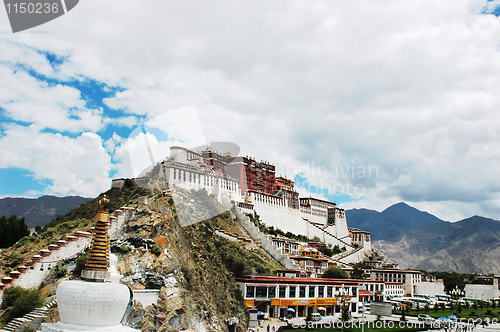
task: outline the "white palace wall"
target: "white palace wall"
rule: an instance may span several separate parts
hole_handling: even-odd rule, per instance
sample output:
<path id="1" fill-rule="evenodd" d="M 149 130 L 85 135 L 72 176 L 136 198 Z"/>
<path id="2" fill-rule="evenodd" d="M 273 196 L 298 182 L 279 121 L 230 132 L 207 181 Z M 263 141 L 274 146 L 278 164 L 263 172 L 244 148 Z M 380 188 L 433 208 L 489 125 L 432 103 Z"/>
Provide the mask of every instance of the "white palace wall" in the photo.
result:
<path id="1" fill-rule="evenodd" d="M 319 216 L 315 216 L 310 214 L 304 214 L 298 209 L 294 209 L 287 206 L 285 200 L 269 195 L 264 195 L 251 192 L 250 197 L 255 211 L 266 226 L 272 226 L 280 229 L 285 232 L 289 231 L 295 234 L 301 234 L 311 238 L 316 236 L 326 243 L 343 247 L 351 243 L 350 236 L 343 239 L 346 243 L 342 243 L 337 237 L 340 228 L 340 234 L 344 235 L 348 235 L 347 224 L 344 218 L 341 224 L 327 226 L 324 230 L 322 229 L 327 223 L 327 218 Z M 302 217 L 306 215 L 308 220 L 321 224 L 321 226 L 315 226 Z"/>
<path id="2" fill-rule="evenodd" d="M 273 226 L 274 228 L 278 228 L 285 232 L 289 231 L 295 234 L 300 234 L 307 235 L 307 228 L 306 224 L 302 219 L 299 210 L 290 208 L 286 205 L 286 201 L 269 195 L 264 195 L 251 192 L 250 197 L 255 211 L 266 226 Z"/>
<path id="3" fill-rule="evenodd" d="M 219 202 L 227 206 L 232 201 L 241 201 L 241 192 L 237 181 L 233 181 L 232 179 L 217 175 L 215 172 L 213 174 L 202 172 L 197 172 L 186 167 L 185 169 L 167 166 L 163 168 L 163 175 L 166 181 L 181 188 L 188 190 L 192 189 L 197 190 L 203 189 L 207 190 L 208 194 L 213 194 Z"/>

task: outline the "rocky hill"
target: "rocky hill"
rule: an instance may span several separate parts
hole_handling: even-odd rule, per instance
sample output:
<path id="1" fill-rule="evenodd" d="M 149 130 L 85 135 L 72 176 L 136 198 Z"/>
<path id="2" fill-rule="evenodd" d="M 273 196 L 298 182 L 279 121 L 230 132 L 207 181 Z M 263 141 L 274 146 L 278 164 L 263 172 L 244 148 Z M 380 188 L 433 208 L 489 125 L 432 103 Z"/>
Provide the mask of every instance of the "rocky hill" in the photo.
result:
<path id="1" fill-rule="evenodd" d="M 232 242 L 218 235 L 219 229 L 245 238 L 249 237 L 239 225 L 236 217 L 230 210 L 207 220 L 201 217 L 196 221 L 198 213 L 202 215 L 207 206 L 205 197 L 194 192 L 178 190 L 176 200 L 180 200 L 180 204 L 175 204 L 172 198 L 164 192 L 149 193 L 141 188 L 134 187 L 121 189 L 114 188 L 106 193 L 111 202 L 110 210 L 116 209 L 117 202 L 129 196 L 132 200 L 127 204 L 135 213 L 112 236 L 112 250 L 118 257 L 117 269 L 125 277 L 121 280 L 134 289 L 160 289 L 158 302 L 144 308 L 139 302 L 135 302 L 127 321 L 127 325 L 146 331 L 174 331 L 190 329 L 197 331 L 228 331 L 227 320 L 237 321 L 236 331 L 246 331 L 249 319 L 247 307 L 234 277 L 246 274 L 270 274 L 281 266 L 254 243 L 245 242 Z M 89 218 L 95 214 L 95 202 L 99 197 L 58 218 L 46 227 L 42 234 L 23 239 L 4 253 L 11 257 L 17 257 L 21 260 L 73 230 L 88 230 L 92 225 Z M 192 219 L 189 226 L 181 227 L 177 213 L 189 213 Z M 59 278 L 53 275 L 43 283 L 46 288 L 54 289 Z M 1 266 L 4 275 L 15 263 L 4 257 Z M 70 272 L 75 266 L 74 262 L 67 262 Z M 209 208 L 217 207 L 217 201 L 213 200 Z"/>
<path id="2" fill-rule="evenodd" d="M 399 236 L 391 240 L 375 242 L 375 247 L 391 260 L 404 267 L 434 271 L 444 271 L 481 274 L 500 273 L 500 225 L 500 221 L 476 216 L 452 223 L 439 220 L 425 225 L 419 225 L 410 230 L 403 231 Z"/>
<path id="3" fill-rule="evenodd" d="M 78 196 L 58 197 L 46 195 L 35 199 L 29 198 L 6 198 L 0 199 L 0 216 L 10 216 L 15 215 L 19 217 L 25 217 L 26 224 L 30 228 L 37 226 L 44 226 L 56 218 L 67 213 L 74 208 L 91 200 L 91 198 L 86 198 Z"/>

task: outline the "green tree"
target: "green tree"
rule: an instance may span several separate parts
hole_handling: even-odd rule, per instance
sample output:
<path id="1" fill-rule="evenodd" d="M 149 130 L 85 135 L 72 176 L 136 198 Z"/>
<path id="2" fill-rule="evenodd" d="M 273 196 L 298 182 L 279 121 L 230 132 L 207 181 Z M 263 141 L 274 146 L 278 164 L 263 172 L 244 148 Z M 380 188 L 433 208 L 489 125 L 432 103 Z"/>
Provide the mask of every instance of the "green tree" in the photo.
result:
<path id="1" fill-rule="evenodd" d="M 347 279 L 349 276 L 347 272 L 339 268 L 335 267 L 331 267 L 326 269 L 322 276 L 322 278 L 342 279 Z"/>
<path id="2" fill-rule="evenodd" d="M 25 222 L 24 216 L 18 219 L 14 214 L 10 217 L 2 216 L 0 219 L 0 234 L 3 234 L 0 238 L 0 248 L 7 248 L 13 245 L 19 240 L 24 237 L 30 235 L 30 232 Z"/>
<path id="3" fill-rule="evenodd" d="M 325 246 L 326 247 L 318 247 L 317 250 L 327 256 L 331 257 L 335 254 L 334 253 L 332 249 Z"/>
<path id="4" fill-rule="evenodd" d="M 2 308 L 7 308 L 5 315 L 1 317 L 4 321 L 6 323 L 15 318 L 20 317 L 30 312 L 44 303 L 45 299 L 40 289 L 25 289 L 21 287 L 17 286 L 11 286 L 4 290 Z"/>
<path id="5" fill-rule="evenodd" d="M 310 242 L 316 242 L 317 243 L 321 242 L 321 240 L 318 236 L 314 236 L 311 240 L 313 240 Z"/>
<path id="6" fill-rule="evenodd" d="M 85 265 L 88 255 L 87 253 L 83 253 L 77 258 L 76 262 L 76 266 L 72 273 L 73 273 L 74 276 L 80 276 L 82 270 L 84 269 Z"/>
<path id="7" fill-rule="evenodd" d="M 464 290 L 465 284 L 464 276 L 462 274 L 456 273 L 450 273 L 443 277 L 443 280 L 445 291 L 448 295 L 454 289 L 458 287 L 459 290 Z"/>
<path id="8" fill-rule="evenodd" d="M 351 279 L 365 279 L 365 277 L 363 269 L 358 266 L 355 265 L 351 273 Z"/>

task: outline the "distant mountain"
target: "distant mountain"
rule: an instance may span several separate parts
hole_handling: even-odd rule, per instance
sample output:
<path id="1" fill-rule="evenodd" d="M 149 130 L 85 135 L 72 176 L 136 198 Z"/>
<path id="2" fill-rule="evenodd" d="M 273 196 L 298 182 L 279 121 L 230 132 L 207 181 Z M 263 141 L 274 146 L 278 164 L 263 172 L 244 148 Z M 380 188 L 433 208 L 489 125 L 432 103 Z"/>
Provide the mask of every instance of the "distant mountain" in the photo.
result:
<path id="1" fill-rule="evenodd" d="M 58 197 L 45 195 L 36 199 L 26 198 L 8 198 L 0 199 L 0 216 L 8 216 L 15 215 L 19 217 L 24 217 L 29 228 L 32 228 L 36 226 L 44 226 L 60 215 L 64 215 L 72 209 L 92 199 L 78 196 Z"/>
<path id="2" fill-rule="evenodd" d="M 457 222 L 452 223 L 439 220 L 425 225 L 419 225 L 410 230 L 403 230 L 398 237 L 385 241 L 375 241 L 374 246 L 379 250 L 390 260 L 397 263 L 402 267 L 427 270 L 459 272 L 464 273 L 496 274 L 500 273 L 500 226 L 500 221 L 478 216 L 474 216 Z"/>
<path id="3" fill-rule="evenodd" d="M 387 208 L 383 212 L 378 212 L 374 210 L 362 209 L 358 209 L 346 210 L 346 216 L 349 227 L 357 228 L 371 232 L 372 241 L 381 240 L 388 240 L 397 237 L 402 231 L 411 229 L 420 225 L 425 225 L 442 220 L 426 212 L 423 212 L 404 203 L 400 202 Z"/>

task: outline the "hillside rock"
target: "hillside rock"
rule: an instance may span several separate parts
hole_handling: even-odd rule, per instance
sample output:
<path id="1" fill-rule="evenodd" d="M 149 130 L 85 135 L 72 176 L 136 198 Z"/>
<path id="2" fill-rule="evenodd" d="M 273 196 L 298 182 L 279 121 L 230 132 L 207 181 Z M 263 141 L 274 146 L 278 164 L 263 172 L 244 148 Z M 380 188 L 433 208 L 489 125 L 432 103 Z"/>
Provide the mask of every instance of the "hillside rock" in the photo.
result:
<path id="1" fill-rule="evenodd" d="M 167 198 L 156 199 L 148 199 L 145 204 L 137 204 L 134 217 L 125 224 L 115 236 L 114 247 L 119 259 L 116 267 L 120 273 L 127 276 L 122 280 L 134 289 L 161 289 L 159 301 L 144 309 L 144 314 L 136 305 L 127 322 L 128 325 L 137 327 L 144 331 L 171 331 L 191 329 L 198 331 L 228 331 L 224 320 L 233 317 L 238 318 L 237 331 L 245 331 L 248 323 L 248 312 L 240 291 L 233 277 L 227 270 L 212 244 L 215 234 L 209 220 L 181 228 L 174 209 Z M 157 256 L 149 251 L 153 245 L 159 246 L 162 252 Z M 123 245 L 131 247 L 128 252 Z M 232 220 L 233 216 L 228 214 L 228 219 Z M 163 215 L 160 211 L 168 211 Z"/>

